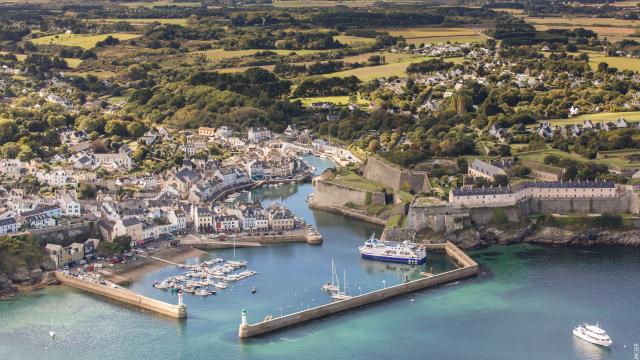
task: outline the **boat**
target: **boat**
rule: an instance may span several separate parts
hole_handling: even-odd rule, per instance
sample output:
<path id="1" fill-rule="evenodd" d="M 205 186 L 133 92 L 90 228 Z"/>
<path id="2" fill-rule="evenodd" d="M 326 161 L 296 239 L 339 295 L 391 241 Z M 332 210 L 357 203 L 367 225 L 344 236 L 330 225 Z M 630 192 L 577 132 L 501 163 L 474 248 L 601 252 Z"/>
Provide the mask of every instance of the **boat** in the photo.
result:
<path id="1" fill-rule="evenodd" d="M 195 291 L 195 295 L 203 296 L 207 296 L 209 295 L 209 291 L 203 288 L 202 288 Z"/>
<path id="2" fill-rule="evenodd" d="M 352 298 L 350 290 L 348 284 L 346 274 L 346 270 L 344 270 L 343 291 L 340 291 L 332 295 L 332 299 L 337 300 L 346 300 Z"/>
<path id="3" fill-rule="evenodd" d="M 226 289 L 228 286 L 229 285 L 223 282 L 216 282 L 218 283 L 214 283 L 213 286 L 217 287 L 215 288 Z"/>
<path id="4" fill-rule="evenodd" d="M 49 333 L 49 337 L 50 335 L 51 339 L 54 339 L 55 337 L 55 332 L 54 330 L 50 330 Z"/>
<path id="5" fill-rule="evenodd" d="M 361 246 L 358 248 L 362 258 L 381 261 L 394 262 L 415 265 L 424 264 L 426 261 L 426 249 L 412 242 L 407 241 L 397 242 L 383 241 L 375 238 L 375 234 L 372 234 L 370 238 Z"/>
<path id="6" fill-rule="evenodd" d="M 255 287 L 252 287 L 251 293 L 254 294 L 258 291 L 257 290 Z"/>
<path id="7" fill-rule="evenodd" d="M 325 291 L 331 293 L 338 292 L 340 291 L 340 287 L 338 278 L 337 273 L 335 267 L 334 261 L 332 258 L 331 268 L 332 278 L 330 282 L 328 282 L 320 287 Z"/>
<path id="8" fill-rule="evenodd" d="M 166 281 L 159 282 L 157 281 L 152 285 L 156 288 L 161 289 L 168 289 L 170 286 L 170 284 Z"/>
<path id="9" fill-rule="evenodd" d="M 593 325 L 583 323 L 573 328 L 573 335 L 584 340 L 593 344 L 609 348 L 612 344 L 612 340 L 607 334 L 605 330 L 599 327 L 599 324 Z"/>

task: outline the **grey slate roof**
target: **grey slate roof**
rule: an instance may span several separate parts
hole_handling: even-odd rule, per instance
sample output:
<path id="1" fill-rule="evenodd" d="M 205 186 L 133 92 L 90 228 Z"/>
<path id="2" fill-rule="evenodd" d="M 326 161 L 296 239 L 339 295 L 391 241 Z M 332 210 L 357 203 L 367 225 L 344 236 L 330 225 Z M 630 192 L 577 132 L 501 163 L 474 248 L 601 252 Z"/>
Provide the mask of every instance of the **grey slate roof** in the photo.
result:
<path id="1" fill-rule="evenodd" d="M 585 188 L 615 188 L 615 182 L 606 180 L 608 181 L 561 181 L 539 182 L 527 182 L 521 183 L 513 187 L 491 187 L 466 189 L 462 188 L 453 189 L 453 195 L 458 196 L 492 195 L 503 194 L 509 194 L 525 188 Z"/>

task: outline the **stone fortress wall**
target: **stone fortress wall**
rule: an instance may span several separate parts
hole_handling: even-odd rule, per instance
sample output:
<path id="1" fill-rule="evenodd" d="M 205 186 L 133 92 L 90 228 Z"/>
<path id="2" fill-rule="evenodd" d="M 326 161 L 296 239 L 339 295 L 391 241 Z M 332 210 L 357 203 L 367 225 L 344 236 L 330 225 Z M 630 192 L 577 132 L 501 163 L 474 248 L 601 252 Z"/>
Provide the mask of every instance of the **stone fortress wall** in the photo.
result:
<path id="1" fill-rule="evenodd" d="M 315 185 L 312 201 L 315 204 L 332 207 L 344 207 L 347 203 L 351 203 L 361 205 L 365 205 L 367 200 L 367 193 L 371 193 L 371 205 L 385 205 L 385 194 L 381 192 L 369 192 L 338 184 L 332 183 L 318 178 L 314 179 Z"/>
<path id="2" fill-rule="evenodd" d="M 514 205 L 483 207 L 467 207 L 449 203 L 437 206 L 421 206 L 414 200 L 409 209 L 407 227 L 415 231 L 428 229 L 439 232 L 448 232 L 462 229 L 474 223 L 480 225 L 486 225 L 493 219 L 497 212 L 502 212 L 506 217 L 508 221 L 513 223 L 518 222 L 531 215 L 574 214 L 628 213 L 635 214 L 640 214 L 640 196 L 629 187 L 621 185 L 616 196 L 599 198 L 592 197 L 578 198 L 523 198 Z"/>
<path id="3" fill-rule="evenodd" d="M 426 172 L 403 169 L 373 156 L 368 158 L 363 172 L 363 176 L 370 180 L 395 190 L 400 190 L 404 182 L 408 183 L 411 191 L 415 193 L 431 191 L 430 185 L 428 176 Z"/>

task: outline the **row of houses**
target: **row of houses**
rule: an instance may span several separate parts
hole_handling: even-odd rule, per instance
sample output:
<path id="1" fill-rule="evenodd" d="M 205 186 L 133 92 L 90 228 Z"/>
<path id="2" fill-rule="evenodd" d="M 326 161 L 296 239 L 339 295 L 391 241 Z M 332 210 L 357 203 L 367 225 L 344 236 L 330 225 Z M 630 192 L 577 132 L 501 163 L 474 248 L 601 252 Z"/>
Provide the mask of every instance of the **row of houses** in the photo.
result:
<path id="1" fill-rule="evenodd" d="M 295 216 L 286 208 L 278 206 L 273 206 L 265 209 L 258 203 L 240 203 L 232 208 L 228 208 L 200 206 L 192 206 L 191 211 L 195 229 L 200 232 L 205 233 L 215 232 L 220 233 L 238 232 L 242 231 L 251 232 L 282 231 L 293 230 L 296 226 Z"/>

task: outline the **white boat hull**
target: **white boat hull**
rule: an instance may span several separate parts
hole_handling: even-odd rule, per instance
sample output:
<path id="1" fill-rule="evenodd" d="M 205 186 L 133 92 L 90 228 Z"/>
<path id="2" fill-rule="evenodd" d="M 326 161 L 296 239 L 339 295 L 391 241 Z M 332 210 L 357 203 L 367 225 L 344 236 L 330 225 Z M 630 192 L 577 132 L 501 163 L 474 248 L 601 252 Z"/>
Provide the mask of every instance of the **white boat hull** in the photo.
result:
<path id="1" fill-rule="evenodd" d="M 612 342 L 610 339 L 605 341 L 606 340 L 602 340 L 596 339 L 591 337 L 587 334 L 578 330 L 579 329 L 574 329 L 573 331 L 573 335 L 581 339 L 593 344 L 609 348 L 612 344 Z"/>

